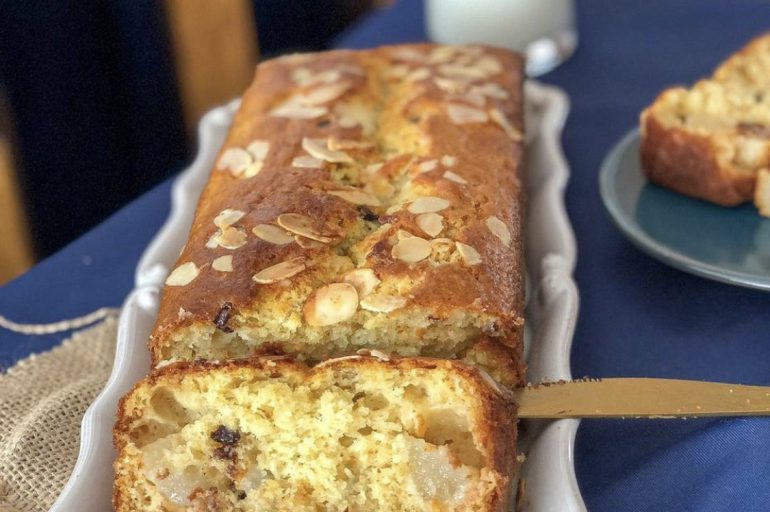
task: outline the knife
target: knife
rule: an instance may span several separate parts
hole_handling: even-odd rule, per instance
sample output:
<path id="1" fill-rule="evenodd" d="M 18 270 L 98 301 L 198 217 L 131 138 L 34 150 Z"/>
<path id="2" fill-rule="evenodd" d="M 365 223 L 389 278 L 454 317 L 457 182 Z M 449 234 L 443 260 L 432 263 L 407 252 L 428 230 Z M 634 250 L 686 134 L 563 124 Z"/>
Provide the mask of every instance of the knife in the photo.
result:
<path id="1" fill-rule="evenodd" d="M 606 379 L 589 379 L 530 385 L 514 390 L 514 397 L 518 407 L 518 417 L 538 419 L 579 418 L 666 418 L 732 416 L 759 416 L 770 415 L 770 387 L 684 380 L 645 378 L 610 378 Z"/>

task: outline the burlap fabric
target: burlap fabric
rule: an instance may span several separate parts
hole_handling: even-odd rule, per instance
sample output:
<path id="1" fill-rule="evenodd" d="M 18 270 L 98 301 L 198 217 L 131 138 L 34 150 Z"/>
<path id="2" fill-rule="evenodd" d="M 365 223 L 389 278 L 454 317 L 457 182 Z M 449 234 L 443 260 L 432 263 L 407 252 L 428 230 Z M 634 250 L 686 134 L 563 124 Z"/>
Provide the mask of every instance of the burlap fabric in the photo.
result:
<path id="1" fill-rule="evenodd" d="M 78 332 L 51 351 L 29 357 L 0 375 L 0 512 L 46 511 L 53 503 L 68 479 L 77 457 L 79 446 L 81 418 L 87 408 L 104 386 L 111 370 L 115 348 L 117 321 L 112 317 L 93 326 Z"/>

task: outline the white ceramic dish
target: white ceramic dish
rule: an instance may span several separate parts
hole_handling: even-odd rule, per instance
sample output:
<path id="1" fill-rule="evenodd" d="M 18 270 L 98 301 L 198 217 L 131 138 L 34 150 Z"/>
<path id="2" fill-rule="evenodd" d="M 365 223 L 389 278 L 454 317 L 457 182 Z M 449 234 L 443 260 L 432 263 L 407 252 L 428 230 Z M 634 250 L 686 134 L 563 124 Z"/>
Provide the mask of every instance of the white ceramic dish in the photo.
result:
<path id="1" fill-rule="evenodd" d="M 149 355 L 145 345 L 157 313 L 160 287 L 186 240 L 200 192 L 205 184 L 238 102 L 210 111 L 202 120 L 199 129 L 200 148 L 196 160 L 177 180 L 173 187 L 171 216 L 145 252 L 138 266 L 135 279 L 136 287 L 126 299 L 120 318 L 115 363 L 111 376 L 104 389 L 85 413 L 82 426 L 80 452 L 73 474 L 51 510 L 55 512 L 100 512 L 110 509 L 113 458 L 111 431 L 119 398 L 150 369 Z M 578 294 L 572 275 L 576 258 L 575 240 L 564 208 L 563 195 L 569 172 L 560 147 L 560 135 L 568 110 L 568 98 L 558 89 L 531 82 L 526 85 L 528 138 L 527 178 L 529 198 L 525 240 L 529 290 L 527 314 L 529 381 L 570 379 L 569 356 L 578 305 Z M 555 422 L 524 422 L 521 449 L 528 454 L 521 473 L 526 480 L 526 492 L 523 498 L 524 510 L 531 512 L 577 512 L 585 510 L 574 475 L 573 446 L 577 420 L 562 420 Z"/>

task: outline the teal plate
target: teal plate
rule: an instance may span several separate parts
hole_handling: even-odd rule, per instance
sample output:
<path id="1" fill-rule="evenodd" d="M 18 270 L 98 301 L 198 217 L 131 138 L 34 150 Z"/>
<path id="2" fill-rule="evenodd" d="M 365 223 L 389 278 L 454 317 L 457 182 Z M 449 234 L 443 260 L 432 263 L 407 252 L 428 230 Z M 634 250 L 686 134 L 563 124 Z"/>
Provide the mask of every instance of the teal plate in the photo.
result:
<path id="1" fill-rule="evenodd" d="M 599 178 L 602 200 L 615 224 L 640 249 L 663 262 L 681 270 L 726 283 L 770 291 L 770 219 L 761 217 L 752 204 L 729 208 L 722 207 L 684 196 L 649 183 L 642 171 L 639 156 L 639 129 L 628 134 L 612 149 L 603 162 Z"/>

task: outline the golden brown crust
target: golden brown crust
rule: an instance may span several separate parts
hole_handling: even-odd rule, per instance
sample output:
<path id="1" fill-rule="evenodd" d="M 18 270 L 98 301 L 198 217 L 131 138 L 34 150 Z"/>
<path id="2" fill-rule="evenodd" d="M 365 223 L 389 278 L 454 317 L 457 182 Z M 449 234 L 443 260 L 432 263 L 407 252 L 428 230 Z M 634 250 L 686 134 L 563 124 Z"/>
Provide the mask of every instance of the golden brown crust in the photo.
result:
<path id="1" fill-rule="evenodd" d="M 736 206 L 751 199 L 755 180 L 750 176 L 731 173 L 718 162 L 717 155 L 710 139 L 676 127 L 666 127 L 653 116 L 645 113 L 641 116 L 645 128 L 641 143 L 641 156 L 642 166 L 648 179 L 652 182 L 685 195 L 709 201 L 724 206 Z"/>
<path id="2" fill-rule="evenodd" d="M 276 59 L 259 65 L 254 82 L 245 94 L 221 154 L 232 148 L 245 148 L 254 140 L 268 141 L 270 147 L 260 173 L 245 180 L 215 168 L 201 196 L 189 238 L 176 266 L 192 262 L 200 272 L 188 285 L 164 287 L 158 320 L 149 343 L 155 365 L 164 359 L 201 357 L 194 348 L 180 356 L 179 344 L 190 340 L 193 332 L 211 331 L 223 305 L 229 308 L 227 328 L 257 344 L 247 356 L 269 349 L 324 359 L 340 352 L 333 347 L 303 346 L 303 339 L 324 334 L 328 327 L 310 329 L 302 317 L 291 339 L 258 339 L 254 333 L 269 307 L 288 317 L 298 312 L 319 286 L 338 281 L 348 268 L 371 268 L 384 285 L 401 289 L 410 282 L 403 294 L 406 305 L 393 316 L 408 311 L 426 312 L 425 324 L 437 324 L 460 312 L 489 319 L 495 342 L 508 347 L 519 363 L 515 373 L 521 373 L 521 328 L 523 321 L 522 187 L 519 168 L 522 154 L 522 61 L 518 55 L 499 49 L 476 47 L 471 52 L 497 71 L 470 83 L 495 89 L 483 97 L 483 111 L 497 110 L 507 119 L 508 131 L 494 121 L 456 124 L 447 111 L 449 103 L 475 107 L 437 85 L 446 59 L 427 63 L 442 47 L 420 44 L 355 52 L 337 51 Z M 332 176 L 341 169 L 335 163 L 320 169 L 292 167 L 293 158 L 306 154 L 301 145 L 304 137 L 372 142 L 374 147 L 345 149 L 361 168 L 374 163 L 385 163 L 380 171 L 397 189 L 381 207 L 362 208 L 330 193 L 348 180 Z M 469 245 L 480 254 L 481 264 L 465 265 L 455 249 L 451 261 L 406 263 L 392 257 L 393 238 L 401 229 L 425 238 L 407 205 L 419 196 L 436 196 L 450 201 L 451 207 L 440 212 L 447 227 L 439 236 Z M 314 119 L 289 119 L 270 115 L 271 111 L 297 93 L 312 91 L 317 85 L 299 86 L 296 76 L 322 73 L 340 69 L 336 83 L 345 82 L 350 89 L 327 105 L 329 113 Z M 251 230 L 259 224 L 275 224 L 278 216 L 289 212 L 309 216 L 334 240 L 308 249 L 293 243 L 278 246 L 255 237 Z M 235 249 L 205 247 L 217 230 L 212 221 L 226 208 L 245 212 L 235 225 L 245 236 L 245 244 Z M 307 268 L 283 283 L 259 284 L 251 278 L 262 269 L 299 257 Z M 347 123 L 337 107 L 359 103 L 376 115 L 372 125 Z M 484 223 L 490 216 L 501 220 L 511 235 L 508 247 Z M 413 346 L 407 354 L 452 356 L 456 349 Z M 232 256 L 232 273 L 213 270 L 212 262 L 220 256 Z M 363 225 L 391 225 L 385 233 L 359 235 Z M 394 76 L 394 70 L 406 68 L 409 77 L 429 73 L 420 81 Z M 435 160 L 439 162 L 433 172 L 417 172 L 418 165 Z M 362 329 L 369 317 L 351 319 L 353 331 Z M 444 177 L 448 170 L 460 176 L 463 183 Z M 405 207 L 393 213 L 386 206 L 403 202 Z M 405 54 L 423 54 L 424 62 L 415 62 Z M 460 344 L 463 352 L 476 342 L 468 339 Z M 378 221 L 365 224 L 373 210 Z M 340 256 L 350 259 L 336 270 Z M 444 166 L 448 155 L 457 163 Z M 293 294 L 292 303 L 285 297 L 288 289 Z M 403 346 L 392 349 L 403 354 Z"/>
<path id="3" fill-rule="evenodd" d="M 256 358 L 224 361 L 197 361 L 173 363 L 155 370 L 147 377 L 135 385 L 132 390 L 121 399 L 118 409 L 118 419 L 113 430 L 113 440 L 118 456 L 115 464 L 116 478 L 113 493 L 113 506 L 117 512 L 133 510 L 124 492 L 135 484 L 128 474 L 121 473 L 121 459 L 125 457 L 125 449 L 131 442 L 132 423 L 141 419 L 143 410 L 137 397 L 157 386 L 175 387 L 187 379 L 205 378 L 215 372 L 225 372 L 242 381 L 269 379 L 290 379 L 296 382 L 306 381 L 319 374 L 351 370 L 382 372 L 397 371 L 408 381 L 411 370 L 441 371 L 459 377 L 464 383 L 464 390 L 468 396 L 475 396 L 482 402 L 481 410 L 472 413 L 482 418 L 481 431 L 473 432 L 487 450 L 486 466 L 498 476 L 494 491 L 485 496 L 484 507 L 477 510 L 506 511 L 511 498 L 511 487 L 516 478 L 517 468 L 515 447 L 517 434 L 516 406 L 509 391 L 500 387 L 474 367 L 461 362 L 432 358 L 383 358 L 364 355 L 357 355 L 327 361 L 314 367 L 283 357 Z"/>

